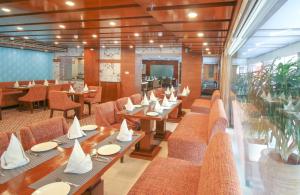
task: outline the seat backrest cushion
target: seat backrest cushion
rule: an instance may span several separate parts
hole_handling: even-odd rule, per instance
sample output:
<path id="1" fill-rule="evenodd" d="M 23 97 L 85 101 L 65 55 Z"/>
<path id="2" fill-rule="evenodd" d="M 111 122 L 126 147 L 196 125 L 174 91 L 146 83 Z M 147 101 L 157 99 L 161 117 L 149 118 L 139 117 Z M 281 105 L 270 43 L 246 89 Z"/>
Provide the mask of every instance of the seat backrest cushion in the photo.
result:
<path id="1" fill-rule="evenodd" d="M 112 124 L 116 123 L 116 115 L 115 110 L 116 110 L 115 106 L 115 102 L 111 101 L 109 102 L 101 103 L 100 105 L 96 106 L 96 121 L 97 125 L 104 126 L 112 125 Z M 106 124 L 107 123 L 109 124 Z"/>
<path id="2" fill-rule="evenodd" d="M 241 191 L 240 187 L 239 180 L 233 155 L 232 150 L 231 141 L 229 135 L 224 132 L 217 132 L 213 137 L 207 148 L 201 170 L 200 178 L 198 188 L 198 194 L 203 195 L 241 195 Z"/>
<path id="3" fill-rule="evenodd" d="M 0 132 L 0 157 L 2 154 L 7 148 L 9 144 L 10 140 L 10 136 L 9 136 L 10 134 L 6 132 Z"/>

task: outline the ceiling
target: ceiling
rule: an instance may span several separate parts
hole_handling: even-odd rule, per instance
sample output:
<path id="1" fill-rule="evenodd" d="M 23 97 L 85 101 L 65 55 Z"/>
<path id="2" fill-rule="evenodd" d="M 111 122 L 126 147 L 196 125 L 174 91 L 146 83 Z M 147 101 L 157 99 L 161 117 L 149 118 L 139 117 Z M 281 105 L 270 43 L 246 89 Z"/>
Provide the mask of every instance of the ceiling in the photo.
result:
<path id="1" fill-rule="evenodd" d="M 87 47 L 91 48 L 106 47 L 178 47 L 184 46 L 188 48 L 192 51 L 215 55 L 221 53 L 236 9 L 238 0 L 122 0 L 74 0 L 70 1 L 62 0 L 0 0 L 0 45 L 8 46 L 25 47 L 36 44 L 37 48 L 51 50 L 67 48 L 68 47 Z M 189 14 L 196 14 L 196 17 L 189 17 Z"/>
<path id="2" fill-rule="evenodd" d="M 293 43 L 300 41 L 300 20 L 298 19 L 300 16 L 300 7 L 299 0 L 288 0 L 269 18 L 268 18 L 266 22 L 258 29 L 257 29 L 253 35 L 238 52 L 238 56 L 241 58 L 254 58 L 261 55 L 275 50 L 286 46 Z"/>

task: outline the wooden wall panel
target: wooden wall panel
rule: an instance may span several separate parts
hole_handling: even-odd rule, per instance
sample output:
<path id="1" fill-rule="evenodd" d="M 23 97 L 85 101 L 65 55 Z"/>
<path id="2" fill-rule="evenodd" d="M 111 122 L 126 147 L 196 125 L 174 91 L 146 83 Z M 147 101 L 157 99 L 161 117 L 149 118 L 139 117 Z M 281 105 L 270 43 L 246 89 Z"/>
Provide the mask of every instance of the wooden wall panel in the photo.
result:
<path id="1" fill-rule="evenodd" d="M 100 84 L 102 87 L 102 102 L 114 101 L 120 98 L 121 88 L 121 83 L 117 82 L 101 82 Z"/>
<path id="2" fill-rule="evenodd" d="M 141 84 L 141 78 L 142 74 L 138 66 L 135 61 L 135 49 L 126 48 L 122 48 L 121 53 L 121 96 L 123 97 L 132 95 L 132 94 L 140 92 Z"/>
<path id="3" fill-rule="evenodd" d="M 86 84 L 90 86 L 90 85 L 97 86 L 99 85 L 99 51 L 98 49 L 92 50 L 85 48 L 84 51 L 84 80 Z"/>
<path id="4" fill-rule="evenodd" d="M 143 60 L 142 63 L 145 64 L 146 64 L 146 75 L 149 76 L 151 71 L 151 66 L 154 65 L 173 65 L 174 69 L 174 75 L 173 75 L 178 81 L 178 61 L 176 60 Z"/>
<path id="5" fill-rule="evenodd" d="M 200 97 L 201 95 L 201 74 L 202 60 L 202 56 L 200 53 L 186 52 L 184 48 L 183 47 L 182 54 L 182 67 L 181 69 L 182 73 L 181 79 L 182 77 L 182 81 L 181 83 L 182 87 L 189 86 L 191 93 L 183 102 L 183 108 L 190 108 L 191 105 L 195 99 Z"/>

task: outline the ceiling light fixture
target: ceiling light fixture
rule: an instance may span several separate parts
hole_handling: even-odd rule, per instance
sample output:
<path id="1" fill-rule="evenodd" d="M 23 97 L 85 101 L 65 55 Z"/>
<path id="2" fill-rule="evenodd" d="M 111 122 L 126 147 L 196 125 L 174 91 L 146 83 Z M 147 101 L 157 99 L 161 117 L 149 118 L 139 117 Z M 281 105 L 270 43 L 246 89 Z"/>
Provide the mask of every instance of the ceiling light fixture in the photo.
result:
<path id="1" fill-rule="evenodd" d="M 208 51 L 211 49 L 207 48 L 204 50 Z"/>
<path id="2" fill-rule="evenodd" d="M 85 41 L 81 42 L 84 44 L 87 44 L 87 42 Z"/>
<path id="3" fill-rule="evenodd" d="M 80 48 L 80 45 L 77 45 L 77 48 Z"/>
<path id="4" fill-rule="evenodd" d="M 92 35 L 93 38 L 97 38 L 97 35 L 95 34 Z"/>
<path id="5" fill-rule="evenodd" d="M 199 15 L 195 12 L 189 12 L 187 16 L 189 17 L 187 18 L 195 18 Z"/>
<path id="6" fill-rule="evenodd" d="M 65 4 L 69 6 L 74 6 L 76 4 L 72 1 L 66 1 Z"/>
<path id="7" fill-rule="evenodd" d="M 114 44 L 118 44 L 118 41 L 114 41 Z"/>
<path id="8" fill-rule="evenodd" d="M 131 45 L 128 47 L 132 49 L 133 47 L 133 45 Z"/>
<path id="9" fill-rule="evenodd" d="M 163 32 L 158 32 L 158 36 L 161 37 L 163 36 Z"/>
<path id="10" fill-rule="evenodd" d="M 65 25 L 61 25 L 63 24 L 59 25 L 60 28 L 65 29 L 66 28 Z"/>
<path id="11" fill-rule="evenodd" d="M 29 39 L 30 38 L 26 36 L 22 37 L 25 39 Z"/>
<path id="12" fill-rule="evenodd" d="M 197 34 L 198 37 L 203 37 L 204 35 L 204 33 L 200 32 L 198 33 Z"/>
<path id="13" fill-rule="evenodd" d="M 74 35 L 74 38 L 77 39 L 78 39 L 78 35 Z"/>
<path id="14" fill-rule="evenodd" d="M 18 26 L 17 29 L 18 30 L 20 31 L 24 29 L 22 27 Z"/>
<path id="15" fill-rule="evenodd" d="M 94 49 L 92 48 L 90 48 L 90 51 L 94 51 Z"/>
<path id="16" fill-rule="evenodd" d="M 59 35 L 57 35 L 56 38 L 59 39 L 62 37 Z"/>
<path id="17" fill-rule="evenodd" d="M 102 44 L 102 48 L 105 48 L 107 46 L 103 45 Z"/>
<path id="18" fill-rule="evenodd" d="M 43 50 L 46 52 L 48 52 L 48 50 Z"/>
<path id="19" fill-rule="evenodd" d="M 152 40 L 149 40 L 149 43 L 152 43 L 150 44 L 154 43 L 154 40 L 150 39 Z"/>
<path id="20" fill-rule="evenodd" d="M 203 45 L 206 46 L 209 44 L 206 42 L 204 42 Z"/>
<path id="21" fill-rule="evenodd" d="M 10 12 L 11 12 L 11 10 L 7 8 L 1 8 L 2 11 L 7 13 Z"/>
<path id="22" fill-rule="evenodd" d="M 138 33 L 134 33 L 135 38 L 136 37 L 139 37 L 141 35 Z"/>
<path id="23" fill-rule="evenodd" d="M 58 42 L 54 42 L 55 45 L 58 45 L 60 43 Z"/>
<path id="24" fill-rule="evenodd" d="M 211 55 L 211 52 L 208 52 L 209 55 Z"/>
<path id="25" fill-rule="evenodd" d="M 116 24 L 116 22 L 112 21 L 110 21 L 109 24 L 111 26 L 115 26 Z"/>
<path id="26" fill-rule="evenodd" d="M 163 48 L 165 46 L 161 44 L 160 47 L 161 48 Z"/>

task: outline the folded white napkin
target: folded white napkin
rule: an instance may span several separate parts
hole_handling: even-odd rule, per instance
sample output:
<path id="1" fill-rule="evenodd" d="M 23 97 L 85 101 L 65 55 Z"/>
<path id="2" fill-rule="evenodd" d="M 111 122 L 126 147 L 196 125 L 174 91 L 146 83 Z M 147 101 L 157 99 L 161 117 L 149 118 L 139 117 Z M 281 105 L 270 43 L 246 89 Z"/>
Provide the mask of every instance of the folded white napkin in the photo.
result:
<path id="1" fill-rule="evenodd" d="M 46 86 L 50 85 L 49 84 L 47 80 L 44 80 L 44 85 Z"/>
<path id="2" fill-rule="evenodd" d="M 31 82 L 29 82 L 28 85 L 28 87 L 32 87 L 33 86 Z"/>
<path id="3" fill-rule="evenodd" d="M 149 101 L 146 94 L 144 94 L 144 97 L 141 103 L 142 105 L 147 106 L 149 105 Z"/>
<path id="4" fill-rule="evenodd" d="M 10 140 L 10 142 L 8 146 L 6 151 L 1 155 L 1 167 L 4 169 L 12 169 L 23 166 L 28 163 L 30 162 L 29 158 L 25 155 L 24 150 L 21 144 L 14 134 L 12 134 Z"/>
<path id="5" fill-rule="evenodd" d="M 272 102 L 272 98 L 271 93 L 268 93 L 267 98 L 266 96 L 266 100 L 270 102 L 271 100 Z"/>
<path id="6" fill-rule="evenodd" d="M 134 106 L 130 98 L 129 97 L 125 106 L 125 109 L 128 111 L 133 111 L 134 110 Z"/>
<path id="7" fill-rule="evenodd" d="M 67 137 L 70 139 L 73 139 L 82 137 L 86 135 L 81 129 L 79 121 L 75 115 L 73 122 L 68 131 Z"/>
<path id="8" fill-rule="evenodd" d="M 162 113 L 163 111 L 163 109 L 160 104 L 159 101 L 156 101 L 154 109 L 154 111 L 158 113 Z"/>
<path id="9" fill-rule="evenodd" d="M 68 161 L 68 163 L 64 171 L 66 173 L 74 173 L 81 174 L 89 172 L 93 168 L 93 164 L 91 158 L 89 154 L 86 155 L 82 149 L 77 139 L 76 138 L 75 142 L 71 155 Z"/>
<path id="10" fill-rule="evenodd" d="M 168 100 L 166 96 L 165 95 L 162 103 L 163 108 L 164 107 L 170 107 L 171 106 L 169 101 Z"/>
<path id="11" fill-rule="evenodd" d="M 175 92 L 175 90 L 173 86 L 172 85 L 170 91 L 171 93 Z"/>
<path id="12" fill-rule="evenodd" d="M 169 101 L 174 102 L 178 101 L 177 100 L 177 97 L 175 97 L 173 91 L 170 96 Z"/>
<path id="13" fill-rule="evenodd" d="M 157 98 L 155 96 L 153 91 L 151 91 L 150 97 L 150 101 L 157 101 Z"/>
<path id="14" fill-rule="evenodd" d="M 169 95 L 171 92 L 169 87 L 168 87 L 165 92 L 165 94 Z"/>
<path id="15" fill-rule="evenodd" d="M 17 80 L 14 84 L 14 87 L 18 88 L 19 86 L 19 82 Z"/>
<path id="16" fill-rule="evenodd" d="M 32 82 L 32 86 L 35 86 L 36 84 L 34 79 Z"/>
<path id="17" fill-rule="evenodd" d="M 72 86 L 71 84 L 70 86 L 69 93 L 75 93 L 75 91 Z"/>
<path id="18" fill-rule="evenodd" d="M 279 97 L 279 99 L 285 100 L 285 98 L 286 98 L 284 93 L 282 92 Z"/>
<path id="19" fill-rule="evenodd" d="M 293 111 L 294 109 L 294 108 L 293 104 L 291 99 L 290 102 L 289 100 L 287 105 L 284 105 L 284 110 L 286 110 Z"/>
<path id="20" fill-rule="evenodd" d="M 55 84 L 59 84 L 59 82 L 57 78 L 55 81 Z"/>
<path id="21" fill-rule="evenodd" d="M 187 96 L 188 94 L 187 90 L 185 89 L 187 88 L 184 88 L 181 95 L 183 96 Z"/>
<path id="22" fill-rule="evenodd" d="M 190 95 L 190 90 L 188 85 L 186 89 L 188 95 L 189 93 Z"/>
<path id="23" fill-rule="evenodd" d="M 117 139 L 121 141 L 131 141 L 132 139 L 133 131 L 128 129 L 128 128 L 127 124 L 126 119 L 124 119 L 121 124 L 120 131 L 118 135 L 117 134 Z"/>
<path id="24" fill-rule="evenodd" d="M 88 86 L 87 85 L 86 83 L 83 89 L 83 92 L 88 92 L 89 90 Z"/>

